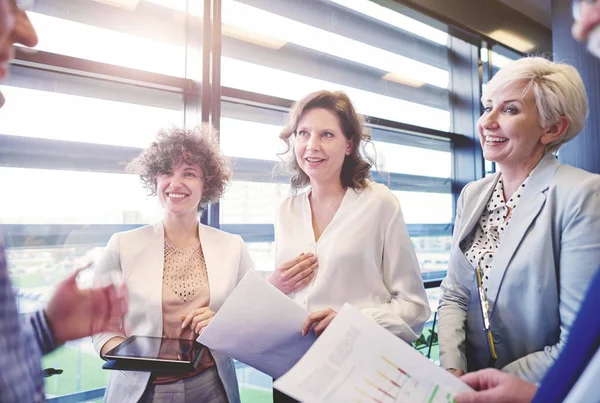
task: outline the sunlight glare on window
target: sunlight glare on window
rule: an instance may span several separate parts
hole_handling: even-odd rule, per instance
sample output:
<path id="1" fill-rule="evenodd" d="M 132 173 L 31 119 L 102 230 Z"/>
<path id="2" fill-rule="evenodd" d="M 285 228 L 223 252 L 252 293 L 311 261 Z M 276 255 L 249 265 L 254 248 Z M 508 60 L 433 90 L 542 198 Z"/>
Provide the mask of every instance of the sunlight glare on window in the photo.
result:
<path id="1" fill-rule="evenodd" d="M 228 87 L 294 100 L 299 99 L 311 92 L 320 90 L 343 91 L 349 96 L 360 113 L 370 116 L 387 119 L 444 131 L 448 131 L 450 126 L 450 115 L 448 111 L 366 91 L 284 71 L 230 58 L 222 57 L 222 85 Z"/>
<path id="2" fill-rule="evenodd" d="M 0 110 L 0 134 L 90 143 L 137 147 L 147 147 L 159 129 L 183 121 L 183 111 L 173 110 L 108 100 L 8 86 L 0 86 L 7 99 L 6 103 Z M 36 119 L 31 119 L 32 114 Z"/>
<path id="3" fill-rule="evenodd" d="M 39 43 L 36 49 L 44 51 L 137 69 L 151 72 L 180 77 L 185 77 L 185 50 L 183 46 L 178 46 L 124 33 L 33 12 L 27 12 L 38 34 Z"/>
<path id="4" fill-rule="evenodd" d="M 221 118 L 221 127 L 220 146 L 225 155 L 230 157 L 249 158 L 263 160 L 280 161 L 276 154 L 284 150 L 283 144 L 278 136 L 282 128 L 281 126 L 228 118 Z"/>
<path id="5" fill-rule="evenodd" d="M 290 185 L 287 183 L 271 183 L 259 182 L 239 181 L 233 180 L 220 202 L 221 224 L 270 224 L 274 222 L 277 209 L 282 201 L 290 195 Z"/>
<path id="6" fill-rule="evenodd" d="M 388 72 L 394 73 L 407 78 L 444 88 L 448 87 L 449 75 L 447 71 L 355 40 L 254 7 L 232 0 L 224 0 L 222 4 L 222 23 L 264 36 L 291 43 Z M 447 43 L 447 34 L 407 17 L 389 10 L 390 16 L 385 12 L 361 3 L 351 5 L 362 12 L 408 31 L 416 33 L 429 39 L 443 44 Z M 185 10 L 185 2 L 181 0 L 174 2 L 163 0 L 149 0 L 153 3 L 179 10 Z"/>
<path id="7" fill-rule="evenodd" d="M 511 59 L 496 52 L 492 51 L 492 65 L 496 67 L 501 68 L 505 66 L 512 61 Z M 480 56 L 483 63 L 487 63 L 488 61 L 488 49 L 482 47 L 480 50 Z"/>
<path id="8" fill-rule="evenodd" d="M 392 191 L 396 196 L 400 202 L 404 219 L 407 224 L 446 224 L 452 222 L 452 194 L 448 193 L 410 192 L 412 191 Z"/>
<path id="9" fill-rule="evenodd" d="M 113 174 L 108 173 L 15 168 L 0 168 L 0 188 L 10 190 L 13 195 L 27 195 L 27 197 L 0 197 L 0 209 L 4 224 L 127 224 L 150 223 L 160 218 L 161 210 L 155 197 L 148 197 L 136 175 Z"/>
<path id="10" fill-rule="evenodd" d="M 392 72 L 419 81 L 443 88 L 447 88 L 449 80 L 449 72 L 444 70 L 349 38 L 253 7 L 232 0 L 223 2 L 223 23 L 242 28 L 249 31 L 288 42 L 347 60 L 379 69 L 388 72 Z"/>
<path id="11" fill-rule="evenodd" d="M 447 47 L 449 35 L 447 33 L 397 12 L 378 4 L 370 0 L 328 0 L 334 3 L 341 5 L 378 20 L 419 36 L 423 38 Z"/>
<path id="12" fill-rule="evenodd" d="M 377 166 L 378 170 L 386 172 L 426 176 L 441 178 L 449 178 L 452 173 L 452 156 L 450 152 L 441 151 L 403 145 L 374 141 L 377 154 Z"/>
<path id="13" fill-rule="evenodd" d="M 203 17 L 203 1 L 193 0 L 185 1 L 187 0 L 143 0 L 146 2 L 155 4 L 182 12 L 186 12 L 186 6 L 190 14 L 197 17 Z"/>

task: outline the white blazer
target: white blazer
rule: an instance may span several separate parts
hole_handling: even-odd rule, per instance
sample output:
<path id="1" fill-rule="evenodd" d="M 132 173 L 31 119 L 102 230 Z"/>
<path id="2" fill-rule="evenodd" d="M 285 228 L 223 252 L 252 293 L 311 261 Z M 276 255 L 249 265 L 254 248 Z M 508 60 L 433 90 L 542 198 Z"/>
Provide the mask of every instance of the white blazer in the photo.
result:
<path id="1" fill-rule="evenodd" d="M 127 337 L 133 335 L 140 335 L 161 337 L 163 333 L 162 300 L 164 253 L 164 230 L 162 221 L 151 226 L 145 226 L 134 230 L 113 234 L 96 268 L 95 281 L 102 281 L 110 271 L 120 271 L 129 291 L 129 308 L 125 319 L 122 333 L 101 333 L 91 336 L 96 351 L 100 352 L 103 345 L 114 336 Z M 252 269 L 253 264 L 245 245 L 240 237 L 200 224 L 199 229 L 199 236 L 206 264 L 210 289 L 210 310 L 217 311 L 248 270 Z M 105 402 L 133 403 L 138 401 L 146 389 L 151 372 L 120 371 L 111 371 L 110 377 L 104 399 Z M 238 384 L 232 359 L 217 352 L 211 351 L 215 361 L 220 378 L 224 386 L 229 402 L 239 402 Z"/>
<path id="2" fill-rule="evenodd" d="M 553 155 L 547 153 L 532 172 L 494 258 L 487 283 L 491 327 L 498 358 L 495 366 L 531 382 L 539 382 L 562 350 L 589 283 L 595 274 L 600 258 L 600 176 L 558 162 Z M 454 368 L 471 371 L 486 367 L 489 357 L 487 343 L 485 339 L 474 270 L 458 246 L 471 232 L 477 223 L 499 178 L 497 174 L 466 185 L 459 198 L 447 276 L 442 283 L 442 296 L 439 308 L 439 336 L 441 365 L 445 368 Z"/>

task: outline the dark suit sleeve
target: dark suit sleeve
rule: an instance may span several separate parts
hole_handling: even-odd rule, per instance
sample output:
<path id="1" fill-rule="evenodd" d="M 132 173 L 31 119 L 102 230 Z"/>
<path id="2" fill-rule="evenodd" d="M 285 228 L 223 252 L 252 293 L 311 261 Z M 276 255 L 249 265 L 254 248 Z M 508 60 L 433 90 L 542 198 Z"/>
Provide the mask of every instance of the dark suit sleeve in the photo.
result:
<path id="1" fill-rule="evenodd" d="M 573 387 L 593 356 L 600 346 L 600 317 L 598 313 L 600 306 L 600 270 L 598 270 L 588 290 L 587 294 L 572 328 L 566 344 L 555 364 L 549 371 L 543 380 L 533 402 L 537 403 L 546 402 L 562 402 Z"/>

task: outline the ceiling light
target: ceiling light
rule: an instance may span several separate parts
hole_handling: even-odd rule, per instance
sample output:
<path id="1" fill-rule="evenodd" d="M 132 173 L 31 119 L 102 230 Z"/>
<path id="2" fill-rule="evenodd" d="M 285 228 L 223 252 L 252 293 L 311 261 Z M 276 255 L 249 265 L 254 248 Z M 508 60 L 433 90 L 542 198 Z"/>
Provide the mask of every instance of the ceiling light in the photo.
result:
<path id="1" fill-rule="evenodd" d="M 390 72 L 390 73 L 385 74 L 382 78 L 385 80 L 392 81 L 401 84 L 409 86 L 414 88 L 418 88 L 422 87 L 425 83 L 422 81 L 416 80 L 409 78 L 397 73 Z"/>
<path id="2" fill-rule="evenodd" d="M 511 32 L 501 29 L 499 29 L 489 34 L 490 37 L 499 42 L 505 45 L 524 53 L 533 51 L 536 47 L 535 43 L 532 42 Z"/>
<path id="3" fill-rule="evenodd" d="M 257 33 L 241 28 L 232 25 L 226 24 L 222 24 L 222 35 L 247 42 L 265 47 L 276 50 L 278 50 L 285 46 L 287 42 L 279 39 Z"/>

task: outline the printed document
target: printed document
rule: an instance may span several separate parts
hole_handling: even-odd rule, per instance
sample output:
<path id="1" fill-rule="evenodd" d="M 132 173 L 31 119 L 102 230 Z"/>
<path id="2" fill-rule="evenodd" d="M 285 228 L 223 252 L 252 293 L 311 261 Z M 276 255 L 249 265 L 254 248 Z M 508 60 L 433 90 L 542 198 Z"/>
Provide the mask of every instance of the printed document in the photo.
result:
<path id="1" fill-rule="evenodd" d="M 327 328 L 303 357 L 289 372 L 275 382 L 274 386 L 284 393 L 302 402 L 325 402 L 338 403 L 342 402 L 387 403 L 397 402 L 418 403 L 454 403 L 454 396 L 471 388 L 451 374 L 436 365 L 408 344 L 347 303 Z"/>
<path id="2" fill-rule="evenodd" d="M 250 271 L 244 277 L 215 315 L 209 324 L 197 339 L 201 344 L 247 364 L 275 378 L 282 376 L 300 359 L 317 338 L 312 331 L 305 336 L 301 335 L 302 326 L 309 313 L 303 308 L 254 272 Z"/>

